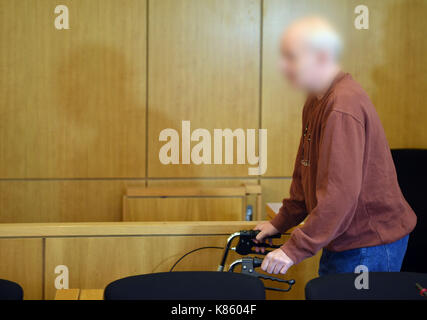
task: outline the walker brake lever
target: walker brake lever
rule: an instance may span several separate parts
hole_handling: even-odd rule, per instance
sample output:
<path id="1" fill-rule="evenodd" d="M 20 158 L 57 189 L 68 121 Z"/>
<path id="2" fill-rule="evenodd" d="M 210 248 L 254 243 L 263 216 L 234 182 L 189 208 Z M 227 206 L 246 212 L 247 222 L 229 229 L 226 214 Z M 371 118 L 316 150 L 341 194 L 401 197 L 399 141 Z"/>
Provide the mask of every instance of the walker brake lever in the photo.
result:
<path id="1" fill-rule="evenodd" d="M 262 279 L 274 281 L 288 284 L 288 287 L 285 289 L 273 287 L 265 287 L 265 289 L 275 291 L 283 292 L 287 292 L 291 290 L 293 285 L 295 284 L 295 280 L 285 280 L 280 278 L 267 275 L 256 272 L 255 269 L 261 266 L 263 260 L 259 258 L 253 257 L 247 257 L 234 261 L 230 266 L 229 272 L 234 272 L 234 268 L 241 263 L 242 268 L 241 273 Z"/>

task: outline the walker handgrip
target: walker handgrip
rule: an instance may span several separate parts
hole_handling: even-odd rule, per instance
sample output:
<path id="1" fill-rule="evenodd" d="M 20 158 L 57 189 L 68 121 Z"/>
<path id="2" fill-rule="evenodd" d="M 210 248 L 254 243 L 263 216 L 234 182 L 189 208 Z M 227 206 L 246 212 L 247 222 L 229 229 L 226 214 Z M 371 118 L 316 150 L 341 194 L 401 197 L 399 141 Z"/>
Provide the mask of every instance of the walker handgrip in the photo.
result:
<path id="1" fill-rule="evenodd" d="M 276 249 L 280 247 L 279 245 L 271 245 L 267 243 L 263 242 L 259 243 L 254 242 L 255 238 L 259 234 L 260 230 L 244 230 L 239 232 L 240 235 L 238 244 L 236 246 L 235 250 L 238 254 L 242 255 L 255 254 L 261 254 L 266 255 L 270 251 L 258 252 L 252 250 L 253 247 L 260 247 L 265 248 Z M 275 235 L 271 236 L 271 238 L 279 238 L 281 237 L 280 233 Z"/>
<path id="2" fill-rule="evenodd" d="M 254 240 L 258 234 L 259 234 L 260 230 L 243 230 L 238 232 L 231 234 L 227 241 L 222 258 L 217 270 L 222 272 L 224 269 L 229 250 L 231 250 L 231 243 L 235 238 L 239 238 L 239 242 L 234 249 L 237 253 L 241 255 L 256 254 L 260 254 L 264 255 L 270 252 L 266 250 L 263 252 L 256 252 L 251 249 L 255 246 L 275 249 L 281 247 L 277 245 L 271 245 L 264 243 L 260 243 L 258 244 L 254 242 Z M 275 234 L 267 238 L 281 238 L 281 234 Z"/>
<path id="3" fill-rule="evenodd" d="M 271 236 L 268 236 L 267 239 L 277 239 L 281 238 L 282 235 L 279 233 L 275 234 Z M 255 239 L 257 235 L 262 231 L 258 230 L 253 230 L 255 234 L 254 236 L 254 240 Z"/>

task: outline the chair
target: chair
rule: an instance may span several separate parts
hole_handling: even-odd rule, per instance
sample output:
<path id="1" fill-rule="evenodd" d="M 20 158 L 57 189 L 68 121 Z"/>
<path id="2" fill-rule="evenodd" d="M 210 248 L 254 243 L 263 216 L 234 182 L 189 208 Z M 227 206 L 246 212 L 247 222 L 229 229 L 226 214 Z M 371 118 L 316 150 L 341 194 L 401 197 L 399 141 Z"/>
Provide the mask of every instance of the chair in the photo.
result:
<path id="1" fill-rule="evenodd" d="M 196 271 L 194 272 L 170 272 L 141 275 L 128 277 L 112 282 L 106 287 L 104 295 L 106 300 L 265 300 L 265 289 L 262 281 L 257 278 L 246 275 L 228 272 L 212 272 Z"/>
<path id="2" fill-rule="evenodd" d="M 0 300 L 23 300 L 23 290 L 20 285 L 14 282 L 9 281 L 0 279 Z"/>
<path id="3" fill-rule="evenodd" d="M 422 300 L 427 301 L 427 297 L 421 296 L 415 284 L 418 283 L 425 288 L 427 288 L 427 274 L 403 272 L 369 272 L 369 289 L 356 289 L 355 284 L 356 277 L 361 274 L 348 273 L 328 275 L 313 279 L 306 284 L 305 293 L 307 300 L 393 300 L 397 299 L 402 300 Z"/>
<path id="4" fill-rule="evenodd" d="M 427 273 L 427 255 L 423 254 L 427 251 L 427 202 L 425 201 L 427 193 L 427 150 L 421 149 L 393 149 L 392 154 L 396 168 L 399 184 L 403 194 L 409 204 L 415 212 L 418 219 L 416 227 L 410 236 L 407 251 L 403 263 L 401 271 L 414 272 L 420 272 Z"/>

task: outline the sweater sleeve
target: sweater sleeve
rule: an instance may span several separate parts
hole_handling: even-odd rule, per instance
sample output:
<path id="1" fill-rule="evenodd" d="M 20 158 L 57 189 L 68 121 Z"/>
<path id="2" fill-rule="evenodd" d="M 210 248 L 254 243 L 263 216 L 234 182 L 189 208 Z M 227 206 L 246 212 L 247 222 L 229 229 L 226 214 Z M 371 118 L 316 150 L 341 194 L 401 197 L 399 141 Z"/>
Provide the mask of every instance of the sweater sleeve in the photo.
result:
<path id="1" fill-rule="evenodd" d="M 301 140 L 296 159 L 295 163 L 294 168 L 290 190 L 290 197 L 283 200 L 283 204 L 275 218 L 270 221 L 275 228 L 281 233 L 285 232 L 289 229 L 299 224 L 306 218 L 307 214 L 303 190 L 301 180 L 301 170 L 302 148 L 302 137 Z"/>
<path id="2" fill-rule="evenodd" d="M 361 190 L 365 141 L 365 132 L 363 124 L 351 115 L 338 111 L 332 111 L 324 126 L 320 143 L 320 147 L 316 183 L 316 192 L 317 204 L 308 216 L 303 226 L 294 230 L 291 235 L 289 240 L 282 246 L 282 250 L 297 264 L 304 259 L 314 255 L 338 236 L 345 232 L 351 222 L 355 212 L 359 196 Z"/>

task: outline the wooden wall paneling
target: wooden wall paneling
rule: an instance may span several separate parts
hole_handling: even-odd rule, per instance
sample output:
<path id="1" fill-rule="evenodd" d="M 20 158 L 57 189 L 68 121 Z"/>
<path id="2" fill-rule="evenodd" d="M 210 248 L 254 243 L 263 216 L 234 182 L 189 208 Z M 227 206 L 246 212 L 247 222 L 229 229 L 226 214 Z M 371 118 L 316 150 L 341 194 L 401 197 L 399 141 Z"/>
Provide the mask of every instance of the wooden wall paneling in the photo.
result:
<path id="1" fill-rule="evenodd" d="M 0 1 L 0 94 L 1 98 L 0 107 L 2 123 L 0 127 L 0 178 L 129 177 L 143 177 L 145 173 L 146 27 L 146 0 L 141 0 L 77 0 L 65 3 L 70 10 L 70 30 L 57 30 L 54 26 L 54 10 L 59 2 L 53 0 L 35 1 Z"/>
<path id="2" fill-rule="evenodd" d="M 135 180 L 130 181 L 122 180 L 38 180 L 27 181 L 23 180 L 13 181 L 5 180 L 7 181 L 0 181 L 0 222 L 7 223 L 22 222 L 51 222 L 120 221 L 122 213 L 122 197 L 128 184 L 139 182 Z"/>
<path id="3" fill-rule="evenodd" d="M 23 288 L 25 300 L 36 300 L 43 299 L 43 239 L 0 239 L 0 279 L 3 279 L 16 282 Z"/>
<path id="4" fill-rule="evenodd" d="M 224 246 L 227 236 L 217 236 L 211 235 L 199 236 L 183 235 L 185 236 L 133 237 L 67 238 L 50 238 L 46 240 L 46 259 L 45 290 L 47 299 L 51 299 L 55 296 L 54 280 L 56 275 L 53 271 L 58 264 L 66 265 L 69 269 L 70 279 L 70 286 L 82 289 L 91 288 L 103 289 L 109 283 L 117 279 L 133 275 L 168 271 L 175 261 L 185 253 L 193 249 L 203 246 Z M 285 278 L 290 279 L 295 279 L 297 283 L 292 291 L 287 293 L 278 293 L 267 291 L 267 298 L 272 299 L 303 299 L 305 283 L 316 276 L 318 257 L 303 262 L 291 269 Z M 174 270 L 179 271 L 189 271 L 193 270 L 210 271 L 215 271 L 221 258 L 222 250 L 212 249 L 207 249 L 188 256 L 181 261 Z M 232 251 L 228 260 L 229 264 L 239 257 Z"/>
<path id="5" fill-rule="evenodd" d="M 185 188 L 189 187 L 212 188 L 231 188 L 240 187 L 244 185 L 257 185 L 259 182 L 255 179 L 148 179 L 148 187 L 180 187 Z M 245 206 L 252 205 L 255 213 L 256 207 L 256 195 L 246 195 L 246 202 Z"/>
<path id="6" fill-rule="evenodd" d="M 154 187 L 128 187 L 124 199 L 123 221 L 201 221 L 242 220 L 244 217 L 244 209 L 246 205 L 247 192 L 259 191 L 260 186 L 255 184 L 250 186 L 224 187 L 201 187 L 195 186 L 187 187 L 183 186 L 175 187 L 164 186 Z"/>
<path id="7" fill-rule="evenodd" d="M 174 235 L 220 235 L 218 234 L 228 235 L 235 232 L 235 230 L 252 229 L 255 225 L 256 221 L 217 221 L 213 222 L 203 221 L 188 221 L 184 222 L 171 222 L 167 223 L 161 222 L 90 222 L 68 223 L 14 223 L 8 224 L 0 223 L 0 238 L 24 238 L 67 237 L 118 236 L 137 236 L 146 235 L 151 236 Z"/>
<path id="8" fill-rule="evenodd" d="M 159 149 L 166 143 L 158 141 L 161 130 L 171 127 L 181 133 L 181 120 L 191 120 L 191 129 L 204 128 L 210 131 L 213 139 L 213 128 L 223 129 L 252 128 L 256 130 L 259 126 L 260 25 L 260 0 L 207 0 L 203 1 L 193 0 L 156 0 L 149 3 L 149 113 L 149 136 L 148 173 L 150 177 L 248 176 L 248 165 L 163 165 L 159 160 Z"/>
<path id="9" fill-rule="evenodd" d="M 389 143 L 392 148 L 427 148 L 427 131 L 424 126 L 427 119 L 427 110 L 424 97 L 426 89 L 427 77 L 427 68 L 426 59 L 427 43 L 424 31 L 427 27 L 425 16 L 427 9 L 427 2 L 422 0 L 409 0 L 376 1 L 370 0 L 363 3 L 370 8 L 370 29 L 365 33 L 357 32 L 353 27 L 348 36 L 348 42 L 353 44 L 349 49 L 352 57 L 349 68 L 360 80 L 372 99 L 383 123 Z"/>
<path id="10" fill-rule="evenodd" d="M 241 197 L 245 196 L 247 192 L 252 191 L 250 189 L 259 189 L 259 185 L 255 185 L 250 187 L 246 188 L 246 186 L 230 187 L 209 187 L 211 188 L 203 187 L 186 187 L 182 186 L 176 187 L 133 187 L 131 186 L 127 188 L 126 193 L 128 197 L 192 197 L 200 196 L 227 197 Z"/>
<path id="11" fill-rule="evenodd" d="M 185 188 L 189 187 L 194 188 L 194 187 L 205 188 L 232 188 L 246 186 L 258 185 L 258 181 L 254 179 L 156 179 L 152 180 L 148 179 L 148 187 L 176 187 Z M 254 215 L 253 219 L 256 220 L 257 216 L 256 209 L 257 211 L 257 198 L 256 194 L 246 195 L 244 207 L 248 205 L 252 206 Z M 247 190 L 252 192 L 256 189 L 252 190 Z M 244 211 L 247 210 L 243 207 Z"/>
<path id="12" fill-rule="evenodd" d="M 269 139 L 268 176 L 291 176 L 300 135 L 301 125 L 301 112 L 304 100 L 303 95 L 290 89 L 280 75 L 277 67 L 279 38 L 284 27 L 297 18 L 314 14 L 319 14 L 331 20 L 342 34 L 345 45 L 343 60 L 343 67 L 359 81 L 371 97 L 379 113 L 391 147 L 427 147 L 427 132 L 422 124 L 427 118 L 427 112 L 422 100 L 426 82 L 427 66 L 424 60 L 427 43 L 423 36 L 426 23 L 423 14 L 427 8 L 426 2 L 421 0 L 406 1 L 402 0 L 370 0 L 362 2 L 370 9 L 370 25 L 368 30 L 358 30 L 354 27 L 355 9 L 361 2 L 354 0 L 328 0 L 324 1 L 304 0 L 299 1 L 285 0 L 264 0 L 263 48 L 263 80 L 262 111 L 263 127 L 268 129 Z"/>
<path id="13" fill-rule="evenodd" d="M 262 218 L 267 220 L 265 209 L 267 203 L 274 202 L 282 202 L 283 199 L 289 196 L 289 192 L 292 179 L 285 178 L 287 179 L 261 179 L 261 185 L 263 189 L 263 214 Z"/>
<path id="14" fill-rule="evenodd" d="M 244 197 L 169 197 L 167 198 L 127 198 L 127 213 L 123 221 L 224 221 L 243 220 Z"/>
<path id="15" fill-rule="evenodd" d="M 147 179 L 147 187 L 172 187 L 193 188 L 197 187 L 204 188 L 230 188 L 241 187 L 244 185 L 254 185 L 258 184 L 258 179 L 250 179 L 216 178 L 212 179 L 197 178 L 193 179 Z M 141 186 L 141 184 L 136 184 L 129 183 L 129 187 L 136 186 Z"/>
<path id="16" fill-rule="evenodd" d="M 63 265 L 68 266 L 70 279 L 69 288 L 86 289 L 102 289 L 111 281 L 128 275 L 167 271 L 178 258 L 188 251 L 203 246 L 224 246 L 229 235 L 237 230 L 252 229 L 257 222 L 222 221 L 224 222 L 171 222 L 166 224 L 157 222 L 146 223 L 130 222 L 107 223 L 15 224 L 0 224 L 0 259 L 9 262 L 0 269 L 1 276 L 23 283 L 22 278 L 15 275 L 22 273 L 35 283 L 28 281 L 24 285 L 26 292 L 42 292 L 39 285 L 44 276 L 45 297 L 52 300 L 55 296 L 54 281 L 57 275 L 54 271 L 56 266 Z M 187 257 L 177 266 L 176 270 L 216 270 L 222 251 L 209 249 Z M 281 296 L 268 296 L 272 298 L 289 299 L 303 299 L 301 286 L 317 271 L 316 260 L 310 260 L 293 267 L 287 278 L 294 278 L 300 285 L 294 290 Z M 237 257 L 232 251 L 227 263 L 234 261 Z M 42 238 L 45 238 L 45 255 L 42 254 Z M 282 243 L 287 239 L 288 235 L 284 235 L 277 243 Z M 44 256 L 44 274 L 41 276 L 43 261 Z M 31 269 L 31 274 L 24 273 Z M 20 264 L 23 260 L 27 264 Z"/>
<path id="17" fill-rule="evenodd" d="M 148 273 L 169 271 L 175 261 L 188 251 L 203 246 L 224 246 L 227 236 L 191 236 L 183 236 L 129 237 L 74 238 L 50 238 L 46 240 L 46 280 L 45 287 L 47 299 L 53 299 L 55 293 L 54 282 L 55 277 L 54 268 L 60 264 L 65 265 L 69 268 L 70 286 L 82 289 L 102 289 L 111 282 L 117 279 L 128 276 Z M 207 249 L 190 255 L 182 260 L 176 267 L 176 271 L 195 270 L 215 271 L 220 261 L 222 250 L 216 249 Z M 233 258 L 235 253 L 231 253 L 230 262 Z"/>

